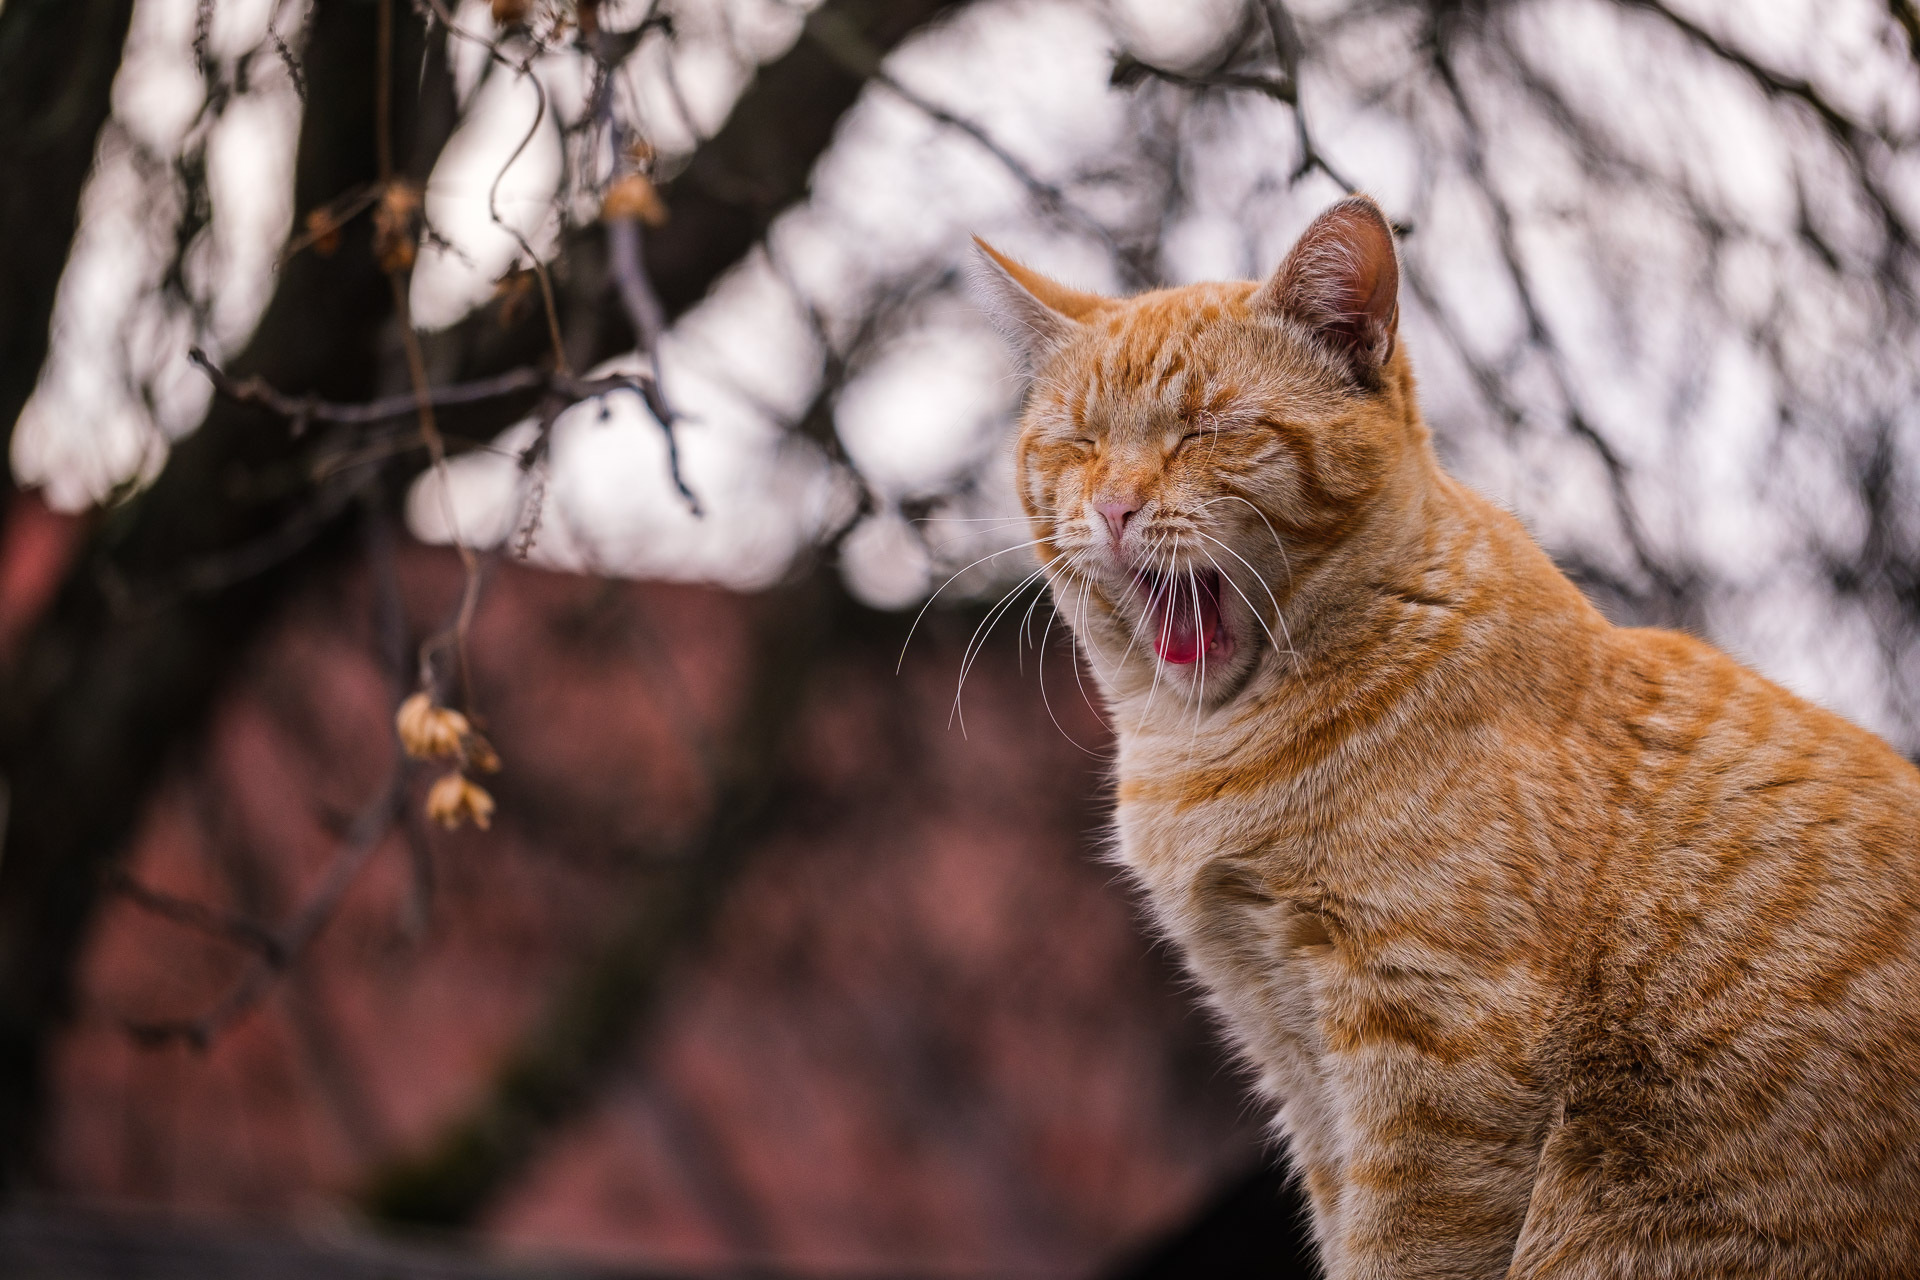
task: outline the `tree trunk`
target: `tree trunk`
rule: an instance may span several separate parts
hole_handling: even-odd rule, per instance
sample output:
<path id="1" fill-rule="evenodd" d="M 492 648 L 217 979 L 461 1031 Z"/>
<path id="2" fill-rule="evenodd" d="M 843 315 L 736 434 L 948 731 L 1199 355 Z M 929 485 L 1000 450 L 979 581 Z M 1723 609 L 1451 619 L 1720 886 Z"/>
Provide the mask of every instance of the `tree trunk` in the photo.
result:
<path id="1" fill-rule="evenodd" d="M 179 443 L 151 489 L 107 515 L 9 673 L 0 713 L 0 758 L 10 802 L 0 886 L 0 1164 L 10 1186 L 32 1177 L 43 1092 L 43 1057 L 49 1034 L 70 1011 L 72 967 L 105 863 L 124 845 L 172 746 L 195 731 L 243 647 L 291 580 L 292 564 L 266 575 L 221 574 L 218 558 L 288 526 L 314 498 L 310 492 L 254 502 L 233 500 L 234 481 L 286 462 L 292 451 L 285 427 L 227 403 L 216 403 L 199 431 Z M 390 325 L 391 296 L 363 228 L 327 262 L 306 255 L 290 262 L 258 331 L 236 366 L 285 387 L 349 400 L 372 395 Z M 305 58 L 309 92 L 296 172 L 296 207 L 309 207 L 376 178 L 372 81 L 378 9 L 372 4 L 337 0 L 316 6 Z M 417 137 L 416 153 L 430 161 L 452 121 L 451 93 L 444 73 L 424 80 L 432 110 L 421 111 L 421 31 L 410 21 L 397 34 L 394 82 L 396 137 Z M 308 548 L 307 563 L 331 555 L 341 539 L 325 532 Z"/>
<path id="2" fill-rule="evenodd" d="M 177 444 L 154 486 L 106 518 L 0 692 L 0 763 L 12 804 L 0 872 L 0 1174 L 14 1185 L 33 1176 L 48 1039 L 71 1011 L 73 967 L 105 867 L 124 845 L 174 746 L 198 730 L 232 666 L 290 588 L 340 555 L 353 502 L 307 489 L 274 500 L 236 501 L 233 479 L 298 469 L 308 442 L 291 440 L 284 424 L 221 401 L 196 433 Z M 766 68 L 668 193 L 671 224 L 647 246 L 669 317 L 686 309 L 753 247 L 778 212 L 804 196 L 806 176 L 863 83 L 808 39 Z M 327 261 L 303 253 L 288 264 L 261 327 L 234 367 L 287 391 L 355 401 L 377 393 L 376 371 L 395 368 L 389 290 L 372 257 L 363 219 Z M 363 0 L 317 4 L 306 54 L 308 97 L 296 173 L 296 209 L 310 209 L 376 177 L 370 68 L 375 65 L 376 6 Z M 397 139 L 413 139 L 413 176 L 423 177 L 452 123 L 452 100 L 437 40 L 421 80 L 421 29 L 405 16 L 397 23 L 393 84 Z M 584 326 L 575 360 L 603 358 L 633 345 L 602 270 L 599 228 L 576 232 L 564 315 L 600 317 Z M 434 364 L 473 376 L 539 360 L 545 331 L 534 321 L 504 335 L 488 316 L 435 339 Z M 963 0 L 828 0 L 822 11 L 850 23 L 881 51 Z M 465 430 L 502 425 L 524 405 L 467 414 Z M 376 500 L 393 503 L 409 474 L 390 469 Z"/>

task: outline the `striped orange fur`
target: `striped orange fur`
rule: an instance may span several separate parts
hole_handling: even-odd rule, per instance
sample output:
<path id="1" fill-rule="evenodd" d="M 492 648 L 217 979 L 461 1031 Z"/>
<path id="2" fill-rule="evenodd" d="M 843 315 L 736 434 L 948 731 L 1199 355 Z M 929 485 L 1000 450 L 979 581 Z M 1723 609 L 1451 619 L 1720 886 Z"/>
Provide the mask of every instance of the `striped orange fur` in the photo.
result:
<path id="1" fill-rule="evenodd" d="M 1033 373 L 1017 445 L 1018 484 L 1061 615 L 1071 624 L 1117 728 L 1117 853 L 1256 1071 L 1308 1195 L 1330 1277 L 1869 1277 L 1920 1274 L 1920 773 L 1881 741 L 1683 634 L 1610 625 L 1510 517 L 1448 476 L 1437 462 L 1395 327 L 1398 268 L 1390 230 L 1373 202 L 1355 197 L 1323 213 L 1268 282 L 1196 285 L 1119 300 L 1073 291 L 982 247 L 981 283 Z"/>

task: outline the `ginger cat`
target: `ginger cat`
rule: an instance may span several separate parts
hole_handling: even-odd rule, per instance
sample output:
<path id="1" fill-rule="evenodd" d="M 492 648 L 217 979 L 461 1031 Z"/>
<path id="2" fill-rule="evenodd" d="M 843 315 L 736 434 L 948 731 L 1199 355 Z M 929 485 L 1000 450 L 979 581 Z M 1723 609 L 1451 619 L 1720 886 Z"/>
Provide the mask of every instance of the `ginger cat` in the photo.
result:
<path id="1" fill-rule="evenodd" d="M 1054 596 L 1099 681 L 1117 734 L 1117 850 L 1254 1068 L 1310 1198 L 1322 1264 L 1334 1280 L 1452 1277 L 1871 1277 L 1920 1275 L 1920 773 L 1881 741 L 1681 633 L 1611 626 L 1512 519 L 1447 475 L 1437 463 L 1396 331 L 1398 266 L 1390 228 L 1370 199 L 1352 198 L 1323 213 L 1267 282 L 1206 284 L 1115 300 L 1065 288 L 982 246 L 981 286 L 1033 373 L 1017 447 L 1018 484 Z"/>

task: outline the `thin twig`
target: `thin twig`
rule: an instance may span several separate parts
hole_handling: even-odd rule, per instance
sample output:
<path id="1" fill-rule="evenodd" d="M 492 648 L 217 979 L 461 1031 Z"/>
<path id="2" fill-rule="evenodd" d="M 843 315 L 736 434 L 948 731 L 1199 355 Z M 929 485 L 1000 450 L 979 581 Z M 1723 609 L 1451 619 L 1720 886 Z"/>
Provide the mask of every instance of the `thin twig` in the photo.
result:
<path id="1" fill-rule="evenodd" d="M 149 887 L 122 868 L 114 868 L 108 873 L 105 888 L 150 913 L 206 935 L 245 948 L 270 964 L 283 965 L 286 959 L 281 939 L 270 927 L 250 918 L 217 910 L 201 903 Z"/>
<path id="2" fill-rule="evenodd" d="M 469 31 L 454 21 L 443 0 L 425 0 L 432 12 L 452 35 L 480 46 L 486 50 L 490 60 L 508 68 L 533 86 L 537 100 L 536 115 L 527 132 L 495 175 L 488 191 L 489 219 L 513 238 L 535 273 L 540 286 L 555 366 L 562 373 L 569 370 L 550 274 L 544 262 L 519 230 L 500 215 L 497 202 L 499 187 L 505 175 L 536 136 L 549 111 L 547 93 L 539 78 L 532 74 L 532 56 L 517 62 L 506 55 L 498 41 Z"/>
<path id="3" fill-rule="evenodd" d="M 420 402 L 416 391 L 360 402 L 338 402 L 285 394 L 258 377 L 236 378 L 217 367 L 201 348 L 191 348 L 188 358 L 205 373 L 219 394 L 235 402 L 255 405 L 281 416 L 298 429 L 309 423 L 368 424 L 401 419 L 417 414 Z M 438 408 L 482 403 L 532 392 L 549 391 L 575 403 L 624 390 L 646 397 L 649 378 L 643 374 L 617 374 L 596 378 L 581 378 L 566 373 L 530 368 L 521 368 L 489 378 L 431 388 L 428 396 L 431 406 Z"/>
<path id="4" fill-rule="evenodd" d="M 640 227 L 635 219 L 622 218 L 605 221 L 610 266 L 624 308 L 634 329 L 642 353 L 651 364 L 653 375 L 636 388 L 660 427 L 667 447 L 668 472 L 672 483 L 695 517 L 703 514 L 702 505 L 684 477 L 677 428 L 680 417 L 662 392 L 660 378 L 659 343 L 664 327 L 664 313 L 643 266 Z"/>
<path id="5" fill-rule="evenodd" d="M 640 354 L 648 361 L 652 378 L 642 397 L 662 432 L 667 449 L 669 478 L 693 515 L 701 516 L 704 510 L 684 477 L 677 428 L 679 416 L 665 394 L 660 350 L 667 323 L 665 312 L 645 265 L 639 221 L 633 217 L 603 217 L 610 268 L 620 301 L 633 329 Z M 610 182 L 635 171 L 626 130 L 614 116 L 612 87 L 619 60 L 630 53 L 655 16 L 651 8 L 622 54 L 613 33 L 600 30 L 589 43 L 596 71 L 590 123 L 604 129 L 611 158 Z"/>
<path id="6" fill-rule="evenodd" d="M 1905 37 L 1911 60 L 1920 67 L 1920 8 L 1911 0 L 1887 0 L 1889 11 Z"/>
<path id="7" fill-rule="evenodd" d="M 1643 573 L 1673 601 L 1686 596 L 1687 582 L 1657 555 L 1642 524 L 1629 480 L 1630 469 L 1608 438 L 1590 420 L 1583 409 L 1572 374 L 1548 324 L 1533 287 L 1531 274 L 1521 256 L 1512 210 L 1494 182 L 1485 161 L 1482 125 L 1459 80 L 1447 51 L 1436 46 L 1432 56 L 1434 68 L 1462 123 L 1465 141 L 1464 158 L 1468 174 L 1487 201 L 1501 258 L 1515 289 L 1526 323 L 1528 341 L 1540 352 L 1563 405 L 1565 425 L 1571 434 L 1588 444 L 1603 465 L 1622 530 Z"/>
<path id="8" fill-rule="evenodd" d="M 1226 89 L 1255 91 L 1291 107 L 1298 101 L 1292 84 L 1285 80 L 1261 74 L 1225 71 L 1191 73 L 1178 71 L 1147 62 L 1130 53 L 1122 51 L 1115 54 L 1109 80 L 1111 87 L 1133 88 L 1150 78 L 1192 90 Z"/>
<path id="9" fill-rule="evenodd" d="M 398 815 L 407 771 L 405 758 L 396 748 L 394 765 L 373 800 L 355 817 L 325 878 L 297 915 L 266 944 L 256 947 L 258 954 L 232 988 L 206 1012 L 193 1019 L 128 1022 L 127 1029 L 138 1043 L 152 1048 L 181 1040 L 202 1051 L 223 1031 L 260 1004 L 288 968 L 299 961 L 336 912 L 339 903 Z"/>
<path id="10" fill-rule="evenodd" d="M 1299 157 L 1291 177 L 1296 181 L 1317 169 L 1348 193 L 1360 191 L 1358 184 L 1332 164 L 1318 144 L 1310 128 L 1304 107 L 1299 98 L 1302 59 L 1305 51 L 1296 23 L 1282 0 L 1264 0 L 1262 8 L 1283 74 L 1295 94 L 1292 103 Z"/>
<path id="11" fill-rule="evenodd" d="M 1910 307 L 1917 301 L 1909 284 L 1895 274 L 1894 267 L 1899 255 L 1915 248 L 1915 238 L 1903 211 L 1903 203 L 1889 192 L 1869 161 L 1875 146 L 1897 149 L 1910 139 L 1899 139 L 1885 130 L 1863 126 L 1831 103 L 1809 80 L 1779 73 L 1658 0 L 1619 0 L 1623 5 L 1654 15 L 1694 45 L 1740 71 L 1771 100 L 1783 98 L 1799 102 L 1818 119 L 1823 129 L 1836 142 L 1864 197 L 1871 204 L 1887 240 L 1879 266 L 1891 291 Z"/>
<path id="12" fill-rule="evenodd" d="M 465 580 L 460 611 L 452 639 L 467 713 L 474 716 L 467 633 L 477 604 L 480 582 L 479 557 L 460 531 L 454 507 L 444 439 L 437 429 L 432 396 L 419 337 L 411 322 L 405 273 L 398 271 L 388 273 L 415 398 L 420 434 L 428 449 L 431 467 L 439 482 L 439 500 L 450 538 L 463 566 Z M 430 666 L 432 648 L 424 645 L 420 654 L 423 671 Z"/>
<path id="13" fill-rule="evenodd" d="M 308 214 L 305 230 L 289 239 L 276 260 L 276 269 L 282 268 L 302 251 L 328 236 L 337 234 L 347 223 L 371 207 L 379 200 L 383 187 L 376 183 L 352 189 Z"/>
<path id="14" fill-rule="evenodd" d="M 375 133 L 378 176 L 383 187 L 392 181 L 394 169 L 391 131 L 392 21 L 391 0 L 379 0 L 376 42 L 376 124 Z"/>
<path id="15" fill-rule="evenodd" d="M 817 10 L 808 18 L 804 31 L 814 43 L 852 73 L 879 85 L 936 123 L 966 135 L 990 155 L 1019 182 L 1042 208 L 1099 240 L 1124 265 L 1128 257 L 1112 232 L 1101 222 L 1074 203 L 1061 187 L 1042 178 L 980 124 L 932 101 L 897 80 L 883 67 L 881 55 L 850 20 L 830 10 Z"/>
<path id="16" fill-rule="evenodd" d="M 1226 89 L 1257 92 L 1288 107 L 1292 113 L 1299 157 L 1289 177 L 1293 183 L 1317 170 L 1350 194 L 1361 188 L 1328 158 L 1311 131 L 1299 92 L 1303 46 L 1291 15 L 1280 0 L 1268 0 L 1260 6 L 1282 73 L 1279 77 L 1220 69 L 1206 72 L 1182 72 L 1158 66 L 1125 52 L 1116 53 L 1109 81 L 1114 87 L 1133 88 L 1150 78 L 1192 90 Z"/>

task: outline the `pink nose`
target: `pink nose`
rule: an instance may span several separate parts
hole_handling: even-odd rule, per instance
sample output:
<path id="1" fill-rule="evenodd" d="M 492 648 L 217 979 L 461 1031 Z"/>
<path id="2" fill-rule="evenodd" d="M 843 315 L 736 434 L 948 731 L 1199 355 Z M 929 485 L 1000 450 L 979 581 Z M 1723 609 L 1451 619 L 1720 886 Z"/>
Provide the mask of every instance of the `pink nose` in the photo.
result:
<path id="1" fill-rule="evenodd" d="M 1139 509 L 1136 504 L 1117 500 L 1097 503 L 1096 509 L 1106 520 L 1116 546 L 1121 542 L 1127 520 Z"/>

